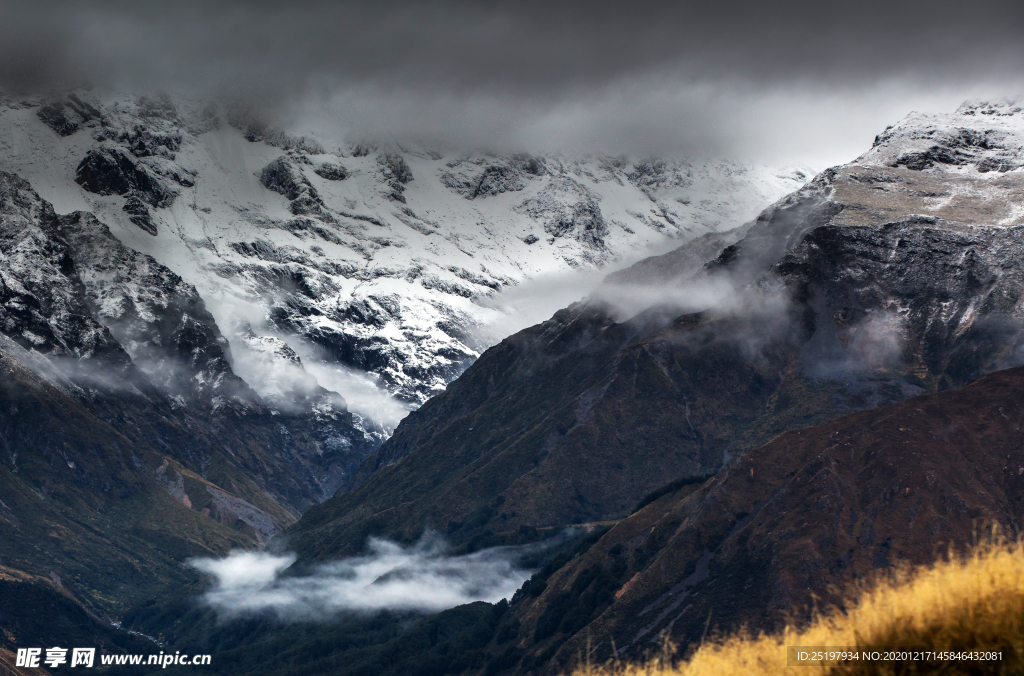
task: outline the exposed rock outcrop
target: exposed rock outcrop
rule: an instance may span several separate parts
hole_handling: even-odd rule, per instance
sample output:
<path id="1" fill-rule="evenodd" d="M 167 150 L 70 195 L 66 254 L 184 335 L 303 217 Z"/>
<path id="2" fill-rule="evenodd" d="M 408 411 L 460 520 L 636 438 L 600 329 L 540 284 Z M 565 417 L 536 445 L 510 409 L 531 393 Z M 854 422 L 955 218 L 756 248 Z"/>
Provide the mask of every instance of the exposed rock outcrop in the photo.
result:
<path id="1" fill-rule="evenodd" d="M 153 207 L 166 207 L 175 199 L 176 193 L 167 186 L 164 181 L 116 147 L 90 150 L 85 158 L 81 161 L 76 169 L 75 181 L 86 190 L 101 195 L 126 195 L 130 193 L 134 196 Z"/>
<path id="2" fill-rule="evenodd" d="M 290 209 L 293 214 L 300 215 L 316 214 L 324 216 L 324 205 L 320 196 L 302 173 L 287 157 L 283 156 L 270 163 L 261 171 L 259 176 L 262 184 L 268 189 L 283 195 L 290 201 Z"/>

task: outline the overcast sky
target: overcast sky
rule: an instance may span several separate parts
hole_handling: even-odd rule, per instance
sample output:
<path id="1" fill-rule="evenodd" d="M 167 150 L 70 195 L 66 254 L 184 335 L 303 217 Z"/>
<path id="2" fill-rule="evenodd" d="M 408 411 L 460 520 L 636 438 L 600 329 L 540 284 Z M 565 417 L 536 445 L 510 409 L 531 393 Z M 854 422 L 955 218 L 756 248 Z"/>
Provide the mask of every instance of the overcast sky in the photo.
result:
<path id="1" fill-rule="evenodd" d="M 0 87 L 19 92 L 47 92 L 90 84 L 148 90 L 190 90 L 249 98 L 294 124 L 457 146 L 729 156 L 771 162 L 804 162 L 819 166 L 846 161 L 868 148 L 875 133 L 912 110 L 946 111 L 967 97 L 1013 97 L 1024 90 L 1024 3 L 1000 2 L 713 2 L 589 1 L 443 2 L 286 2 L 102 1 L 52 2 L 5 0 L 0 4 Z"/>

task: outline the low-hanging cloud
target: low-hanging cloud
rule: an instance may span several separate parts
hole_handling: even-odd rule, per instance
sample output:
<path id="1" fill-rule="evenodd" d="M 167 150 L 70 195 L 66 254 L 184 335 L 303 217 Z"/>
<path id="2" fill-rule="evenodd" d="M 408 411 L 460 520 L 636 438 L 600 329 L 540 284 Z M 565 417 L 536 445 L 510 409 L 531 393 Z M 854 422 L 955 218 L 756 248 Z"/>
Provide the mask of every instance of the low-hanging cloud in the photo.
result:
<path id="1" fill-rule="evenodd" d="M 341 394 L 347 403 L 349 409 L 380 424 L 389 431 L 394 429 L 398 424 L 413 408 L 412 404 L 400 400 L 390 394 L 380 383 L 374 374 L 349 368 L 335 362 L 319 361 L 311 356 L 304 356 L 304 369 L 315 377 L 322 387 Z"/>
<path id="2" fill-rule="evenodd" d="M 867 313 L 861 317 L 844 320 L 840 326 L 835 320 L 823 323 L 805 351 L 803 365 L 808 374 L 814 378 L 843 380 L 852 376 L 881 371 L 899 366 L 906 338 L 907 329 L 903 318 L 895 313 L 882 311 Z"/>
<path id="3" fill-rule="evenodd" d="M 203 597 L 203 601 L 227 616 L 271 612 L 282 619 L 294 621 L 326 619 L 343 612 L 406 611 L 438 611 L 474 601 L 496 602 L 513 594 L 531 574 L 521 563 L 524 555 L 543 549 L 545 544 L 485 549 L 471 554 L 452 555 L 445 540 L 435 533 L 427 532 L 417 544 L 407 547 L 385 540 L 370 537 L 367 554 L 317 566 L 301 575 L 281 575 L 297 560 L 294 555 L 276 555 L 264 552 L 235 552 L 222 559 L 193 559 L 190 565 L 215 577 L 214 585 Z"/>
<path id="4" fill-rule="evenodd" d="M 653 305 L 668 304 L 685 308 L 707 306 L 727 292 L 724 286 L 700 277 L 686 284 L 677 279 L 671 284 L 622 283 L 611 281 L 609 270 L 627 270 L 635 264 L 679 247 L 677 239 L 650 246 L 640 253 L 617 261 L 614 268 L 576 268 L 551 272 L 530 278 L 516 285 L 503 288 L 498 294 L 477 300 L 480 304 L 500 311 L 480 327 L 475 337 L 484 349 L 517 332 L 545 321 L 557 312 L 577 302 L 599 302 L 611 306 L 617 319 L 627 318 Z M 681 278 L 691 276 L 699 270 L 699 266 L 678 271 Z M 709 259 L 718 254 L 717 249 L 713 254 L 707 254 Z M 687 242 L 682 248 L 692 246 Z"/>
<path id="5" fill-rule="evenodd" d="M 711 309 L 723 313 L 749 312 L 750 308 L 743 306 L 743 298 L 752 295 L 738 290 L 730 279 L 723 276 L 699 275 L 682 283 L 662 285 L 609 283 L 599 286 L 587 299 L 593 303 L 598 303 L 607 308 L 616 320 L 623 321 L 652 308 L 661 307 L 674 316 Z M 760 294 L 760 304 L 768 303 L 767 296 Z"/>
<path id="6" fill-rule="evenodd" d="M 482 305 L 499 310 L 488 323 L 480 327 L 475 338 L 486 348 L 517 332 L 545 321 L 558 311 L 585 298 L 599 286 L 607 271 L 590 269 L 572 269 L 537 276 L 514 286 L 503 288 L 499 294 L 478 300 Z"/>
<path id="7" fill-rule="evenodd" d="M 379 383 L 374 374 L 355 370 L 333 361 L 323 359 L 319 350 L 294 335 L 283 335 L 261 325 L 258 336 L 228 334 L 232 344 L 232 367 L 239 376 L 253 387 L 269 406 L 288 411 L 304 411 L 304 401 L 322 389 L 341 395 L 349 410 L 383 426 L 389 432 L 412 410 L 410 405 L 394 397 Z M 261 343 L 269 343 L 280 347 L 273 351 L 259 349 Z M 281 357 L 285 349 L 292 359 Z"/>
<path id="8" fill-rule="evenodd" d="M 294 334 L 286 334 L 273 328 L 267 318 L 266 308 L 273 303 L 265 299 L 240 297 L 227 291 L 210 293 L 205 296 L 206 305 L 230 343 L 232 368 L 244 380 L 271 406 L 287 410 L 303 410 L 305 398 L 322 389 L 341 395 L 349 410 L 378 424 L 389 432 L 412 410 L 410 405 L 392 396 L 381 384 L 374 374 L 355 370 L 326 357 L 323 350 Z"/>

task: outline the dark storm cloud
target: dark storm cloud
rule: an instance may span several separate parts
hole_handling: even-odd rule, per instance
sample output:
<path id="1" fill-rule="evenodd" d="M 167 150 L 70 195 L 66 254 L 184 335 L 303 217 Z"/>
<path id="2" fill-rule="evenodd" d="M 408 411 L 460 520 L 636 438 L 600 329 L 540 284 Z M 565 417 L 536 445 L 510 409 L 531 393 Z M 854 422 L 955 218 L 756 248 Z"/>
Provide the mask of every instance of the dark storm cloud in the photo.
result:
<path id="1" fill-rule="evenodd" d="M 312 100 L 324 104 L 327 118 L 344 111 L 358 128 L 387 123 L 399 133 L 490 138 L 498 143 L 568 139 L 570 143 L 720 149 L 722 136 L 735 136 L 735 123 L 747 119 L 757 139 L 765 137 L 756 119 L 789 115 L 794 105 L 818 114 L 850 97 L 875 113 L 880 90 L 902 90 L 910 103 L 985 88 L 992 91 L 1015 87 L 1024 62 L 1024 10 L 1018 3 L 988 2 L 626 2 L 589 1 L 447 2 L 31 2 L 8 0 L 0 8 L 0 83 L 11 90 L 44 90 L 90 84 L 159 88 L 189 87 L 256 99 L 269 106 Z"/>

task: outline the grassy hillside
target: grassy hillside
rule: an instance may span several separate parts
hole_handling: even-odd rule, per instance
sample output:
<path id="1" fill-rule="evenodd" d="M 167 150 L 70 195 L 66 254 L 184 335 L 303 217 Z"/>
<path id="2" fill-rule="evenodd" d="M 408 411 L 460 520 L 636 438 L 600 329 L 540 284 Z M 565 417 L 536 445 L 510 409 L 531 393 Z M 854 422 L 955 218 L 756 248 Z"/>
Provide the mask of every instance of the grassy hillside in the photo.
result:
<path id="1" fill-rule="evenodd" d="M 96 647 L 99 654 L 118 654 L 126 652 L 150 652 L 156 645 L 152 641 L 121 631 L 98 619 L 83 608 L 71 594 L 49 578 L 41 578 L 0 566 L 0 674 L 4 674 L 3 653 L 8 650 L 13 651 L 20 647 L 67 646 Z"/>
<path id="2" fill-rule="evenodd" d="M 410 541 L 419 537 L 426 524 L 476 541 L 477 547 L 504 542 L 503 536 L 528 529 L 620 519 L 645 495 L 673 477 L 700 475 L 718 468 L 728 456 L 759 446 L 783 430 L 821 423 L 851 410 L 834 404 L 845 389 L 841 384 L 811 381 L 792 367 L 799 357 L 799 345 L 813 332 L 796 318 L 794 330 L 777 334 L 754 361 L 745 356 L 741 337 L 761 330 L 760 319 L 694 313 L 669 322 L 655 312 L 616 324 L 599 308 L 577 308 L 557 313 L 552 320 L 512 337 L 491 349 L 443 394 L 409 416 L 377 455 L 364 465 L 380 464 L 365 482 L 308 511 L 290 532 L 290 540 L 304 558 L 325 558 L 358 552 L 369 533 Z"/>
<path id="3" fill-rule="evenodd" d="M 777 633 L 752 637 L 741 634 L 705 642 L 687 660 L 676 664 L 667 658 L 640 665 L 615 664 L 579 667 L 572 672 L 574 676 L 746 676 L 787 674 L 853 676 L 873 674 L 1016 674 L 1024 671 L 1024 542 L 1010 546 L 983 544 L 964 556 L 956 556 L 927 566 L 898 569 L 847 602 L 845 612 L 834 607 L 803 629 L 787 628 Z M 928 660 L 904 663 L 863 661 L 822 662 L 814 666 L 788 666 L 787 646 L 835 646 L 858 650 L 910 647 L 939 651 L 999 651 L 1002 659 L 993 661 Z"/>

